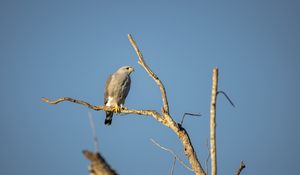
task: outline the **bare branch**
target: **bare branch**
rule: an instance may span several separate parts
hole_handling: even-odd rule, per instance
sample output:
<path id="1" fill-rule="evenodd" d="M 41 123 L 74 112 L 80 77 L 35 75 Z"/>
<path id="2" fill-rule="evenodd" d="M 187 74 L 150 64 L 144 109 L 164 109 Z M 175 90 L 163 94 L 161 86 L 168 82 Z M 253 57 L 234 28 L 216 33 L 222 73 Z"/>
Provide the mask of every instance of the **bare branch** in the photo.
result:
<path id="1" fill-rule="evenodd" d="M 169 109 L 166 92 L 164 87 L 162 83 L 158 77 L 152 72 L 150 68 L 146 65 L 142 55 L 133 39 L 129 33 L 128 37 L 131 43 L 138 55 L 139 59 L 139 63 L 153 79 L 159 87 L 161 92 L 162 98 L 163 103 L 162 114 L 161 114 L 154 110 L 140 110 L 128 109 L 122 108 L 120 113 L 127 114 L 132 114 L 143 115 L 152 117 L 164 125 L 169 128 L 177 135 L 181 142 L 183 147 L 184 152 L 186 156 L 190 163 L 193 170 L 196 175 L 206 175 L 199 161 L 188 134 L 186 130 L 179 124 L 175 122 L 169 114 Z M 43 101 L 50 104 L 56 104 L 65 101 L 67 101 L 83 105 L 87 107 L 97 111 L 101 110 L 113 112 L 115 111 L 112 107 L 104 106 L 94 106 L 86 102 L 79 100 L 73 99 L 68 97 L 64 97 L 53 101 L 51 101 L 46 98 L 42 98 Z"/>
<path id="2" fill-rule="evenodd" d="M 121 109 L 120 113 L 129 114 L 133 114 L 149 116 L 153 117 L 155 119 L 172 130 L 178 137 L 182 143 L 184 149 L 183 149 L 196 175 L 205 175 L 205 173 L 202 168 L 200 163 L 198 160 L 196 152 L 195 152 L 192 144 L 188 134 L 184 128 L 180 126 L 167 114 L 164 115 L 164 117 L 156 111 L 152 110 L 143 110 L 125 109 Z M 80 104 L 97 111 L 101 110 L 114 112 L 114 109 L 110 107 L 106 106 L 95 106 L 88 103 L 84 101 L 78 100 L 68 97 L 64 97 L 52 101 L 46 98 L 42 98 L 43 101 L 50 104 L 57 104 L 61 102 L 68 101 L 74 103 Z"/>
<path id="3" fill-rule="evenodd" d="M 206 145 L 208 152 L 207 158 L 206 158 L 205 162 L 206 174 L 208 175 L 209 174 L 208 169 L 208 164 L 210 157 L 210 150 L 208 140 L 206 140 Z"/>
<path id="4" fill-rule="evenodd" d="M 164 119 L 162 123 L 163 124 L 172 130 L 178 137 L 182 143 L 184 150 L 184 152 L 190 163 L 196 175 L 205 175 L 205 173 L 197 157 L 197 155 L 194 149 L 188 134 L 184 128 L 174 121 L 172 117 L 169 114 L 169 109 L 166 92 L 164 87 L 162 83 L 158 77 L 152 72 L 150 68 L 146 65 L 143 57 L 135 42 L 130 34 L 128 34 L 128 38 L 130 42 L 135 50 L 139 58 L 138 62 L 146 71 L 153 79 L 159 87 L 161 92 L 163 104 L 162 113 L 163 119 Z"/>
<path id="5" fill-rule="evenodd" d="M 90 104 L 86 102 L 81 100 L 77 100 L 69 97 L 64 97 L 52 101 L 46 98 L 42 98 L 42 102 L 43 101 L 50 104 L 57 104 L 61 102 L 67 101 L 83 105 L 88 107 L 89 108 L 97 111 L 102 110 L 107 111 L 114 112 L 114 110 L 112 107 L 106 106 L 95 106 Z M 122 108 L 120 112 L 120 113 L 131 114 L 143 115 L 147 116 L 151 116 L 160 122 L 163 122 L 163 117 L 157 112 L 153 110 L 142 110 L 126 109 Z"/>
<path id="6" fill-rule="evenodd" d="M 210 143 L 211 145 L 210 149 L 211 161 L 211 173 L 212 175 L 216 175 L 217 173 L 217 165 L 216 146 L 216 101 L 217 97 L 218 81 L 218 69 L 216 68 L 213 69 L 212 84 L 212 93 L 211 97 L 210 114 Z"/>
<path id="7" fill-rule="evenodd" d="M 217 95 L 220 93 L 223 94 L 233 107 L 235 107 L 234 103 L 232 101 L 227 94 L 223 91 L 219 91 L 218 90 Z"/>
<path id="8" fill-rule="evenodd" d="M 97 137 L 96 130 L 93 119 L 91 112 L 89 110 L 88 115 L 88 116 L 90 124 L 91 127 L 93 132 L 93 136 L 94 144 L 96 152 L 100 153 L 99 152 L 99 142 Z"/>
<path id="9" fill-rule="evenodd" d="M 184 113 L 184 114 L 180 123 L 182 126 L 186 115 L 193 116 L 201 116 L 200 112 L 199 114 L 189 113 Z"/>
<path id="10" fill-rule="evenodd" d="M 193 169 L 191 168 L 182 161 L 173 151 L 169 149 L 162 146 L 154 140 L 152 139 L 150 139 L 155 145 L 164 150 L 172 154 L 185 168 L 191 171 L 193 171 Z"/>
<path id="11" fill-rule="evenodd" d="M 101 153 L 94 153 L 90 151 L 85 150 L 82 152 L 87 159 L 91 161 L 91 164 L 89 169 L 91 174 L 92 175 L 117 175 L 117 174 L 110 166 L 100 154 Z"/>
<path id="12" fill-rule="evenodd" d="M 100 106 L 94 106 L 89 104 L 89 103 L 79 100 L 74 99 L 69 97 L 65 97 L 57 99 L 52 101 L 44 97 L 40 99 L 42 99 L 42 101 L 43 101 L 50 104 L 55 104 L 65 101 L 69 101 L 75 103 L 81 104 L 85 106 L 94 110 L 103 110 L 104 108 Z"/>
<path id="13" fill-rule="evenodd" d="M 128 33 L 128 38 L 131 44 L 135 50 L 139 59 L 138 63 L 143 67 L 146 71 L 153 79 L 159 87 L 161 92 L 163 104 L 163 112 L 169 114 L 169 109 L 167 97 L 165 88 L 162 82 L 161 81 L 153 72 L 148 66 L 145 62 L 143 56 L 138 47 L 136 43 L 133 39 L 131 35 L 129 34 Z"/>
<path id="14" fill-rule="evenodd" d="M 245 167 L 246 167 L 243 161 L 241 161 L 240 164 L 240 166 L 236 173 L 236 175 L 240 175 L 240 174 Z"/>
<path id="15" fill-rule="evenodd" d="M 176 157 L 174 157 L 173 164 L 171 170 L 170 175 L 173 175 L 174 174 L 174 170 L 176 163 Z"/>

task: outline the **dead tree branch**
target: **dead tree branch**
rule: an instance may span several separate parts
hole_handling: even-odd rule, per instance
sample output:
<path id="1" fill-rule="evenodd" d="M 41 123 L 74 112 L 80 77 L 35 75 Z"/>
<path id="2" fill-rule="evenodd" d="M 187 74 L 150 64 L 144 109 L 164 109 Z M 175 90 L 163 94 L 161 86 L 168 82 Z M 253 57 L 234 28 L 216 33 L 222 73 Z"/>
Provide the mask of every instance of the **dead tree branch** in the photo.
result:
<path id="1" fill-rule="evenodd" d="M 142 54 L 137 46 L 135 42 L 130 34 L 128 34 L 128 38 L 131 44 L 135 50 L 139 59 L 138 63 L 140 64 L 153 79 L 159 87 L 161 92 L 163 104 L 163 113 L 165 113 L 169 114 L 169 107 L 167 97 L 166 91 L 162 82 L 161 81 L 153 72 L 148 66 L 145 62 Z"/>
<path id="2" fill-rule="evenodd" d="M 182 127 L 185 117 L 185 116 L 189 115 L 187 116 L 201 116 L 200 112 L 199 114 L 189 113 L 184 113 L 184 114 L 180 123 Z"/>
<path id="3" fill-rule="evenodd" d="M 153 144 L 154 144 L 158 147 L 168 152 L 174 156 L 184 167 L 190 171 L 192 171 L 194 170 L 187 165 L 180 159 L 178 155 L 177 155 L 170 149 L 166 148 L 162 146 L 154 140 L 152 139 L 150 139 Z"/>
<path id="4" fill-rule="evenodd" d="M 173 175 L 174 173 L 174 171 L 176 163 L 176 157 L 174 157 L 173 163 L 171 169 L 170 175 Z"/>
<path id="5" fill-rule="evenodd" d="M 227 94 L 223 91 L 219 91 L 218 90 L 217 95 L 220 93 L 223 94 L 232 106 L 235 107 L 234 103 L 232 101 Z"/>
<path id="6" fill-rule="evenodd" d="M 100 110 L 114 112 L 114 110 L 112 107 L 104 106 L 95 106 L 90 104 L 86 102 L 81 100 L 77 100 L 69 97 L 63 97 L 52 101 L 46 98 L 42 98 L 42 102 L 43 101 L 50 104 L 57 104 L 61 102 L 67 101 L 79 104 L 86 106 L 91 109 L 98 111 Z M 120 113 L 129 114 L 134 114 L 141 115 L 150 116 L 157 120 L 161 122 L 163 122 L 163 119 L 161 115 L 157 112 L 153 110 L 140 110 L 128 109 L 124 109 L 122 108 L 120 112 Z"/>
<path id="7" fill-rule="evenodd" d="M 197 155 L 194 149 L 188 134 L 186 130 L 179 124 L 175 122 L 169 114 L 169 108 L 167 98 L 166 91 L 162 83 L 159 78 L 155 75 L 145 62 L 141 53 L 132 37 L 128 33 L 128 38 L 130 42 L 134 48 L 139 58 L 138 62 L 146 71 L 153 79 L 159 87 L 161 93 L 163 104 L 162 110 L 162 114 L 154 110 L 143 110 L 125 109 L 121 109 L 120 113 L 128 114 L 132 114 L 143 115 L 152 117 L 173 131 L 181 141 L 183 148 L 185 154 L 190 163 L 193 170 L 196 175 L 206 175 L 197 157 Z M 114 112 L 113 108 L 105 106 L 94 106 L 86 102 L 68 97 L 64 97 L 53 101 L 51 101 L 46 98 L 42 98 L 43 101 L 50 104 L 56 104 L 65 101 L 67 101 L 83 105 L 87 107 L 97 111 L 102 110 L 107 111 Z"/>
<path id="8" fill-rule="evenodd" d="M 68 101 L 79 104 L 83 105 L 94 110 L 102 110 L 106 107 L 98 106 L 94 106 L 86 102 L 81 100 L 77 100 L 69 97 L 65 97 L 57 99 L 52 101 L 44 97 L 40 99 L 42 99 L 42 101 L 43 101 L 50 104 L 57 104 L 64 101 Z"/>
<path id="9" fill-rule="evenodd" d="M 91 166 L 90 164 L 89 170 L 91 174 L 92 175 L 117 175 L 117 174 L 110 166 L 105 160 L 99 153 L 95 153 L 85 150 L 82 152 L 87 159 L 91 161 Z"/>
<path id="10" fill-rule="evenodd" d="M 218 80 L 218 69 L 216 68 L 213 69 L 212 84 L 212 93 L 211 97 L 210 114 L 210 140 L 211 148 L 210 146 L 211 164 L 211 173 L 212 175 L 216 175 L 217 173 L 217 164 L 216 145 L 216 104 L 217 98 Z"/>
<path id="11" fill-rule="evenodd" d="M 99 144 L 98 139 L 96 134 L 96 130 L 91 112 L 89 110 L 88 115 L 89 120 L 93 133 L 93 138 L 94 144 L 96 151 L 95 153 L 88 151 L 87 150 L 83 151 L 84 156 L 91 161 L 91 165 L 90 163 L 88 170 L 89 168 L 90 175 L 117 175 L 117 174 L 110 166 L 101 155 L 99 151 Z"/>
<path id="12" fill-rule="evenodd" d="M 208 165 L 210 157 L 210 152 L 209 143 L 207 139 L 206 141 L 206 145 L 208 153 L 207 157 L 205 161 L 205 166 L 206 174 L 208 175 L 209 174 L 208 169 Z"/>
<path id="13" fill-rule="evenodd" d="M 163 104 L 163 108 L 162 112 L 163 120 L 162 124 L 163 124 L 172 130 L 178 137 L 182 143 L 184 150 L 185 154 L 187 157 L 196 175 L 205 175 L 205 173 L 198 159 L 190 139 L 186 130 L 173 120 L 173 119 L 169 114 L 169 109 L 166 92 L 164 87 L 162 83 L 158 77 L 154 74 L 145 62 L 141 53 L 135 42 L 130 34 L 128 34 L 128 38 L 130 42 L 135 50 L 139 58 L 139 63 L 153 79 L 159 87 L 161 92 Z"/>
<path id="14" fill-rule="evenodd" d="M 242 171 L 246 166 L 243 161 L 240 162 L 240 166 L 239 168 L 236 172 L 236 175 L 240 175 L 240 174 Z"/>

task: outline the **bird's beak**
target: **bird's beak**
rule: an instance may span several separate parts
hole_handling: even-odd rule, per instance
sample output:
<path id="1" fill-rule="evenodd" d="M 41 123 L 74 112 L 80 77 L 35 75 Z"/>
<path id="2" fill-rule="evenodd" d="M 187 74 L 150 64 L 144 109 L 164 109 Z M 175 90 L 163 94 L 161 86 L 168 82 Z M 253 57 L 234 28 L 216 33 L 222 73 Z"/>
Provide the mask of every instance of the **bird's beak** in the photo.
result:
<path id="1" fill-rule="evenodd" d="M 132 66 L 132 72 L 136 71 L 135 70 Z"/>

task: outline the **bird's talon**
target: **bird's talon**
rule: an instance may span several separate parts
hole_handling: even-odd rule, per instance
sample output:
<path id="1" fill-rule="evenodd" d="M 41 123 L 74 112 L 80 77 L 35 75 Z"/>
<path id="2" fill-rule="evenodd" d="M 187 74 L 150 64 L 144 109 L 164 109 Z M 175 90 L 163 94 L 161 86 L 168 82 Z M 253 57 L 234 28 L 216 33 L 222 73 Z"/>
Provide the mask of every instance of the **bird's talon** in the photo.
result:
<path id="1" fill-rule="evenodd" d="M 116 113 L 120 113 L 121 112 L 121 108 L 117 105 L 113 107 L 114 112 Z"/>

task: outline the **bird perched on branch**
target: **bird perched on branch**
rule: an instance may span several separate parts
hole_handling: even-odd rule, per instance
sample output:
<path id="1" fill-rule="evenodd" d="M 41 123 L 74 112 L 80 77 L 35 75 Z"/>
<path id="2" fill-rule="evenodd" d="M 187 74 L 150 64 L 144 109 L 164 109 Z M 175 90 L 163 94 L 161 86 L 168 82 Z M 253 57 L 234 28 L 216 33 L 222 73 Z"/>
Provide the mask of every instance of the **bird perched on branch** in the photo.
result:
<path id="1" fill-rule="evenodd" d="M 104 104 L 105 106 L 109 106 L 114 108 L 114 112 L 118 113 L 122 110 L 120 109 L 125 107 L 124 106 L 125 100 L 129 92 L 131 83 L 130 75 L 134 70 L 134 68 L 130 66 L 124 66 L 120 68 L 114 73 L 109 76 L 106 82 L 104 93 Z M 110 125 L 112 121 L 113 113 L 113 112 L 110 112 L 106 111 L 105 125 Z"/>

